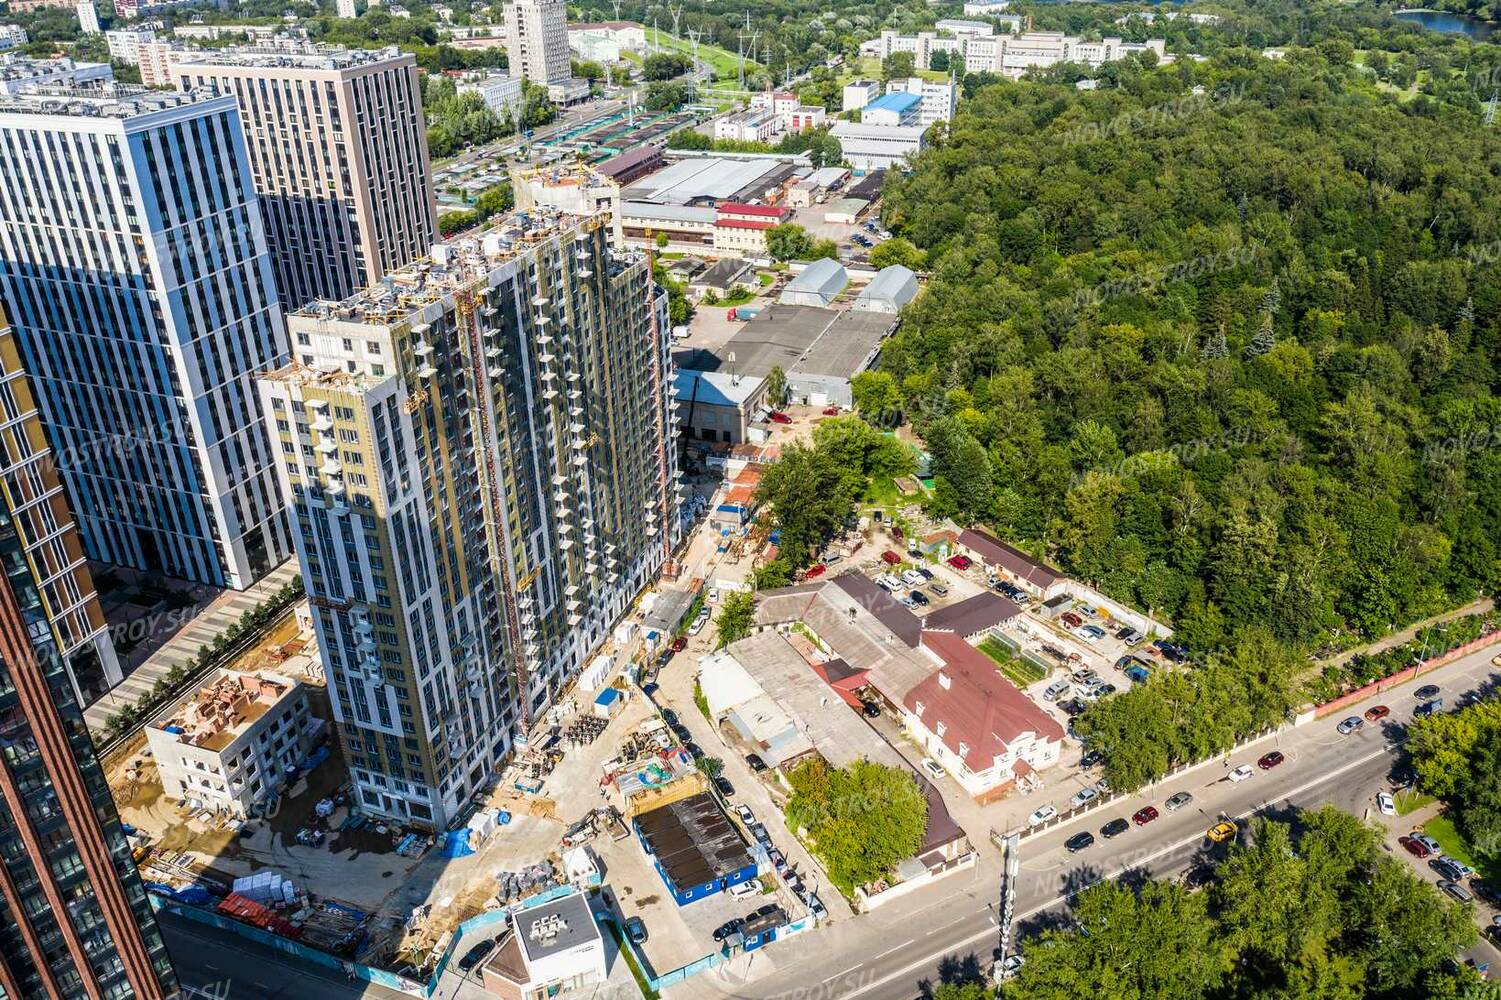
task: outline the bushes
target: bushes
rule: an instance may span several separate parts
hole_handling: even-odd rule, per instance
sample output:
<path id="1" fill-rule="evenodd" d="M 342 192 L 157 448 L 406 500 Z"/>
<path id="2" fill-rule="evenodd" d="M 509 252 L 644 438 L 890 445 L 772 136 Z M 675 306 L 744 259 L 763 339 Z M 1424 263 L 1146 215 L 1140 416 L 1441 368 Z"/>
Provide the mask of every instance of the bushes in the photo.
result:
<path id="1" fill-rule="evenodd" d="M 1307 694 L 1316 703 L 1327 702 L 1347 691 L 1394 675 L 1412 666 L 1421 659 L 1432 659 L 1501 629 L 1501 612 L 1491 611 L 1454 619 L 1441 625 L 1422 629 L 1408 642 L 1374 654 L 1358 654 L 1343 663 L 1326 667 L 1319 678 L 1309 684 Z"/>

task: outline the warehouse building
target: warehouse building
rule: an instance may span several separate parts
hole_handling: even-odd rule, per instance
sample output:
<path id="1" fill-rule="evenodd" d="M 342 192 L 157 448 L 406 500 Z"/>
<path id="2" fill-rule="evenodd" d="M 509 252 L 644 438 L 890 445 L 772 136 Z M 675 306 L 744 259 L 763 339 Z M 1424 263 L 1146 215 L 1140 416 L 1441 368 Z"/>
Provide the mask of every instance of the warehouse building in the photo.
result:
<path id="1" fill-rule="evenodd" d="M 634 182 L 621 193 L 624 200 L 662 205 L 713 207 L 723 202 L 776 204 L 781 201 L 787 189 L 813 171 L 804 159 L 747 155 L 743 157 L 687 157 L 671 163 L 661 170 Z"/>
<path id="2" fill-rule="evenodd" d="M 701 792 L 637 815 L 632 821 L 638 840 L 677 904 L 685 905 L 754 878 L 757 873 L 757 866 L 740 834 L 709 793 Z"/>
<path id="3" fill-rule="evenodd" d="M 779 298 L 779 304 L 819 307 L 827 307 L 835 300 L 848 283 L 848 272 L 837 260 L 822 258 L 813 262 L 786 285 Z"/>
<path id="4" fill-rule="evenodd" d="M 891 265 L 878 272 L 875 277 L 857 296 L 853 308 L 858 310 L 895 315 L 918 294 L 919 286 L 915 273 L 903 265 Z"/>

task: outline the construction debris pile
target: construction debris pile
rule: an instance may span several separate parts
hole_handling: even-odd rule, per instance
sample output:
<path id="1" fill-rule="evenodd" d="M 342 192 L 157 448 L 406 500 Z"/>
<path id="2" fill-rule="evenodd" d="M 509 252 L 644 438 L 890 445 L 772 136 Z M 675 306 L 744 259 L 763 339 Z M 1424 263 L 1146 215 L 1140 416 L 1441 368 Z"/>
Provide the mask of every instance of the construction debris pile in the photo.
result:
<path id="1" fill-rule="evenodd" d="M 537 864 L 531 865 L 519 872 L 503 871 L 496 873 L 498 887 L 495 898 L 500 906 L 507 906 L 563 884 L 565 880 L 554 859 L 550 857 Z"/>

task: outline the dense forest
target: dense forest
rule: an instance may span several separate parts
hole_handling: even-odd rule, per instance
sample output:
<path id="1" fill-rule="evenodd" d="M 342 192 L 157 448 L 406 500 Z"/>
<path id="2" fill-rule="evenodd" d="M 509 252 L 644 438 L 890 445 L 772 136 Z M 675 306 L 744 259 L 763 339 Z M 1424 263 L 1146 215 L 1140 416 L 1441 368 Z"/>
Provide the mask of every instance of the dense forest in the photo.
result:
<path id="1" fill-rule="evenodd" d="M 1192 648 L 1223 647 L 1239 627 L 1255 625 L 1302 650 L 1347 644 L 1462 602 L 1501 583 L 1501 405 L 1496 401 L 1501 281 L 1501 137 L 1477 119 L 1478 104 L 1407 95 L 1399 101 L 1357 60 L 1364 55 L 1334 29 L 1322 44 L 1272 60 L 1243 47 L 1157 69 L 1129 61 L 1100 70 L 1101 90 L 1087 93 L 1051 80 L 980 87 L 907 175 L 889 179 L 883 219 L 927 253 L 933 280 L 881 357 L 897 403 L 927 439 L 935 461 L 938 506 L 962 519 L 987 522 L 1112 594 L 1169 620 Z"/>

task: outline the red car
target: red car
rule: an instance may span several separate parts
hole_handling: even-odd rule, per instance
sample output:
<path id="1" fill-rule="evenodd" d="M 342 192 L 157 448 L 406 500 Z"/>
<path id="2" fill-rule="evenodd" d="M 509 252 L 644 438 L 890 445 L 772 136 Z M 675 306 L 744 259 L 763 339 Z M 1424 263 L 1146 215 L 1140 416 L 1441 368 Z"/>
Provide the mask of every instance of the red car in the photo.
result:
<path id="1" fill-rule="evenodd" d="M 1159 812 L 1154 806 L 1147 806 L 1137 811 L 1132 817 L 1132 821 L 1138 826 L 1142 826 L 1153 821 L 1159 817 Z"/>
<path id="2" fill-rule="evenodd" d="M 1269 770 L 1277 766 L 1285 761 L 1285 755 L 1279 751 L 1271 751 L 1259 758 L 1256 765 L 1263 770 Z"/>
<path id="3" fill-rule="evenodd" d="M 1390 709 L 1386 706 L 1382 705 L 1378 705 L 1367 710 L 1364 714 L 1364 718 L 1369 722 L 1376 722 L 1384 718 L 1390 714 Z"/>
<path id="4" fill-rule="evenodd" d="M 820 563 L 809 567 L 805 575 L 805 579 L 813 579 L 823 574 L 827 568 L 825 564 Z"/>
<path id="5" fill-rule="evenodd" d="M 686 648 L 688 641 L 687 636 L 678 636 L 673 638 L 668 648 L 673 652 L 679 652 Z"/>
<path id="6" fill-rule="evenodd" d="M 822 415 L 827 416 L 835 416 L 839 414 L 839 407 L 831 406 L 822 410 Z"/>
<path id="7" fill-rule="evenodd" d="M 1401 846 L 1416 858 L 1423 859 L 1429 857 L 1430 853 L 1428 849 L 1425 845 L 1409 836 L 1403 836 L 1398 839 L 1399 846 Z"/>
<path id="8" fill-rule="evenodd" d="M 894 551 L 887 550 L 881 554 L 881 559 L 888 564 L 894 566 L 902 563 L 902 557 Z"/>
<path id="9" fill-rule="evenodd" d="M 1083 623 L 1082 617 L 1072 612 L 1067 612 L 1061 616 L 1062 621 L 1067 625 L 1075 628 L 1080 627 Z"/>
<path id="10" fill-rule="evenodd" d="M 774 411 L 770 413 L 770 420 L 775 423 L 782 424 L 790 424 L 793 422 L 791 417 L 785 413 L 780 411 Z"/>
<path id="11" fill-rule="evenodd" d="M 948 564 L 959 570 L 967 570 L 972 564 L 972 560 L 966 556 L 960 555 L 954 555 L 947 560 Z"/>

